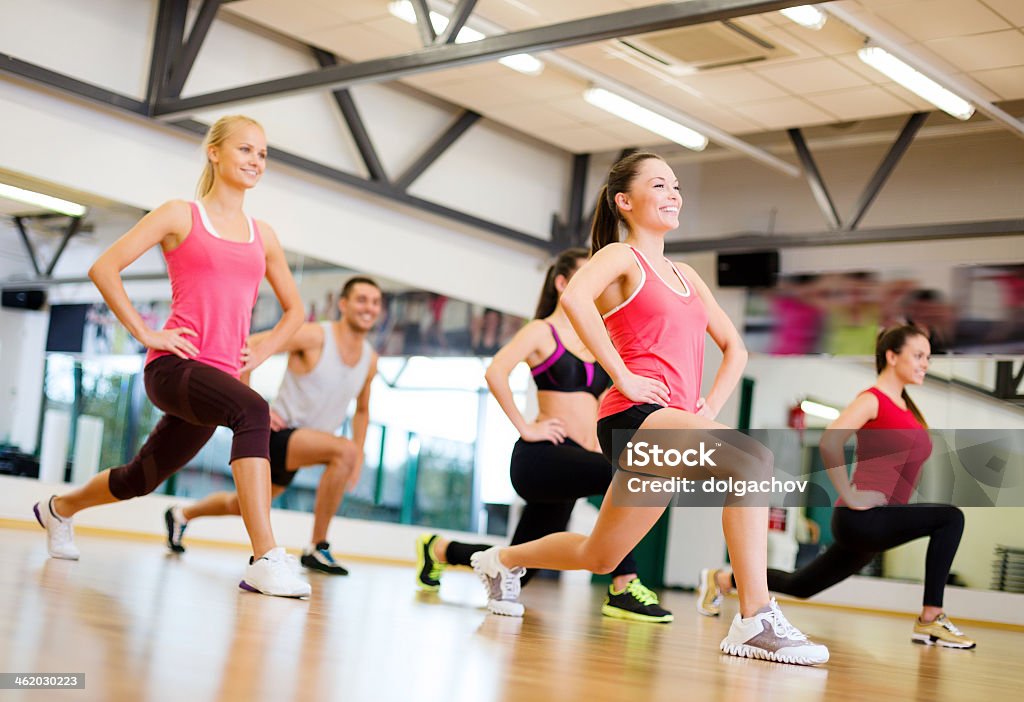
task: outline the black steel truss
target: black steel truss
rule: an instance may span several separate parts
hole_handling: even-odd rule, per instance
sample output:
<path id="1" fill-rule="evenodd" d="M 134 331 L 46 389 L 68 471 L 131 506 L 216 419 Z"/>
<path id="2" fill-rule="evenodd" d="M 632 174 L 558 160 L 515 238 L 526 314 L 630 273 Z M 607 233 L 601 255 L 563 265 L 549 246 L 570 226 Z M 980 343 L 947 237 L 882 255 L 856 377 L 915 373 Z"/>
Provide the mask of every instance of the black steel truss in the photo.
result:
<path id="1" fill-rule="evenodd" d="M 65 230 L 60 243 L 45 271 L 40 270 L 40 263 L 35 250 L 28 236 L 28 232 L 25 223 L 25 219 L 35 219 L 35 217 L 13 216 L 13 220 L 16 228 L 29 255 L 36 279 L 50 279 L 57 264 L 70 240 L 77 234 L 81 227 L 83 217 L 69 217 L 68 225 Z"/>
<path id="2" fill-rule="evenodd" d="M 362 83 L 391 81 L 411 75 L 493 60 L 514 54 L 537 52 L 595 42 L 606 39 L 722 20 L 781 9 L 800 4 L 797 0 L 690 0 L 684 3 L 667 3 L 591 17 L 505 34 L 463 44 L 432 43 L 417 51 L 390 57 L 324 68 L 311 72 L 184 98 L 165 97 L 157 102 L 155 114 L 167 117 L 229 103 L 289 94 L 320 88 L 340 88 Z"/>
<path id="3" fill-rule="evenodd" d="M 800 129 L 789 129 L 787 132 L 792 142 L 815 200 L 832 230 L 852 231 L 856 229 L 886 182 L 893 172 L 928 117 L 928 113 L 919 112 L 911 115 L 861 194 L 848 222 L 843 225 L 827 188 Z"/>

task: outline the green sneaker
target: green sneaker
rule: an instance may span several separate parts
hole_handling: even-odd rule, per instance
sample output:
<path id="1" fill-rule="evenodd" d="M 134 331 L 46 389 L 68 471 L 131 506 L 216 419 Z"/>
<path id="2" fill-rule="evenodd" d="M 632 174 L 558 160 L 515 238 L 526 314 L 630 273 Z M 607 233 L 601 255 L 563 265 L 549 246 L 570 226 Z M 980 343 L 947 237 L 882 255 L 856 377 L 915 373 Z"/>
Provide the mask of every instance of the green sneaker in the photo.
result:
<path id="1" fill-rule="evenodd" d="M 438 538 L 436 534 L 421 534 L 417 539 L 416 544 L 417 566 L 417 584 L 420 590 L 430 592 L 437 592 L 440 587 L 440 576 L 447 565 L 438 561 L 433 555 L 432 548 L 434 541 Z"/>
<path id="2" fill-rule="evenodd" d="M 608 594 L 601 611 L 603 615 L 614 618 L 646 622 L 665 623 L 673 621 L 672 613 L 660 606 L 658 595 L 643 585 L 639 578 L 635 578 L 620 592 L 615 592 L 612 585 L 609 585 Z"/>

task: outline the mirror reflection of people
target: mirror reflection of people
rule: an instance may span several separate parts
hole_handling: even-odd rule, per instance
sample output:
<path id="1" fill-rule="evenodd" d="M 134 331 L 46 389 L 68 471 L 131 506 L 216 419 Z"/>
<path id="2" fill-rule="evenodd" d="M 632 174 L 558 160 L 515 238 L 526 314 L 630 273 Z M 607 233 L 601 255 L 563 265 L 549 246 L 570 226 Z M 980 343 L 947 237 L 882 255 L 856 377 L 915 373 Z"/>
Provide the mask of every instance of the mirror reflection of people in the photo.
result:
<path id="1" fill-rule="evenodd" d="M 682 201 L 677 178 L 666 162 L 654 154 L 636 151 L 615 163 L 600 193 L 592 231 L 593 257 L 572 278 L 561 300 L 568 317 L 583 342 L 615 383 L 601 402 L 597 436 L 608 461 L 617 463 L 612 436 L 651 430 L 673 430 L 662 434 L 683 434 L 728 429 L 713 420 L 741 377 L 748 354 L 736 329 L 692 267 L 670 262 L 664 255 L 665 234 L 678 227 Z M 769 595 L 766 582 L 767 506 L 732 506 L 723 508 L 723 529 L 739 582 L 740 609 L 719 649 L 726 654 L 788 663 L 815 664 L 828 660 L 828 648 L 814 643 L 789 622 Z M 489 549 L 473 555 L 473 568 L 488 588 L 491 610 L 517 596 L 521 568 L 580 569 L 607 573 L 632 549 L 663 515 L 664 506 L 628 506 L 613 503 L 610 492 L 603 503 L 595 526 L 590 536 L 562 532 L 516 546 Z M 724 462 L 743 462 L 761 475 L 771 470 L 771 451 L 751 440 L 737 437 L 736 446 L 722 446 L 718 455 Z M 708 396 L 700 395 L 705 338 L 709 334 L 724 356 Z"/>
<path id="2" fill-rule="evenodd" d="M 265 133 L 256 121 L 239 115 L 220 118 L 209 130 L 203 145 L 206 161 L 195 201 L 170 200 L 148 214 L 100 256 L 88 272 L 111 310 L 139 342 L 149 349 L 144 372 L 147 396 L 164 414 L 136 456 L 128 464 L 100 472 L 81 487 L 34 506 L 35 517 L 47 531 L 48 552 L 54 558 L 77 559 L 80 554 L 73 541 L 72 517 L 84 509 L 149 494 L 199 452 L 220 425 L 233 429 L 231 465 L 242 514 L 254 554 L 239 587 L 269 595 L 306 597 L 311 587 L 295 573 L 283 548 L 276 545 L 270 522 L 269 409 L 265 400 L 238 379 L 278 350 L 302 323 L 303 305 L 274 229 L 247 216 L 242 207 L 246 192 L 258 183 L 266 166 L 267 148 Z M 158 243 L 162 248 L 172 288 L 171 314 L 161 331 L 147 326 L 126 293 L 120 272 Z M 277 324 L 256 343 L 247 338 L 260 283 L 266 276 L 284 312 Z"/>
<path id="3" fill-rule="evenodd" d="M 377 356 L 367 339 L 381 312 L 381 290 L 372 279 L 356 275 L 345 283 L 338 304 L 341 315 L 339 322 L 304 323 L 280 350 L 288 353 L 287 371 L 271 407 L 270 457 L 272 500 L 288 488 L 300 468 L 325 466 L 316 491 L 312 537 L 299 560 L 306 568 L 334 575 L 347 575 L 348 571 L 332 555 L 327 534 L 331 520 L 340 507 L 346 491 L 352 491 L 358 483 L 363 461 L 363 448 L 369 423 L 370 388 L 376 372 Z M 182 540 L 186 526 L 196 517 L 240 515 L 239 495 L 234 492 L 219 492 L 208 495 L 194 504 L 169 508 L 165 514 L 169 549 L 179 553 L 184 551 Z M 345 421 L 352 398 L 357 401 L 352 423 L 352 439 L 334 435 Z M 253 343 L 261 343 L 263 334 L 253 336 Z"/>
<path id="4" fill-rule="evenodd" d="M 500 311 L 490 308 L 486 308 L 481 317 L 474 320 L 471 336 L 472 353 L 482 356 L 493 356 L 501 347 L 501 336 L 503 316 Z"/>
<path id="5" fill-rule="evenodd" d="M 883 331 L 876 344 L 877 383 L 860 394 L 828 427 L 821 441 L 820 451 L 840 497 L 831 517 L 835 543 L 813 561 L 793 573 L 768 569 L 768 589 L 806 599 L 859 572 L 880 553 L 925 536 L 928 540 L 922 610 L 912 629 L 913 642 L 957 648 L 973 648 L 976 644 L 949 620 L 942 608 L 944 590 L 964 526 L 963 511 L 949 504 L 907 504 L 932 447 L 924 418 L 905 390 L 908 385 L 921 385 L 927 372 L 931 350 L 927 336 L 920 328 L 906 325 Z M 701 574 L 697 611 L 710 617 L 719 614 L 721 595 L 736 587 L 730 571 L 705 569 Z M 852 479 L 848 478 L 843 447 L 852 434 L 857 433 L 857 466 Z"/>
<path id="6" fill-rule="evenodd" d="M 497 352 L 486 373 L 486 380 L 496 400 L 521 435 L 512 451 L 510 471 L 513 488 L 527 502 L 510 543 L 523 543 L 565 530 L 578 498 L 606 494 L 614 474 L 611 464 L 600 452 L 596 432 L 598 401 L 609 385 L 609 376 L 582 345 L 558 300 L 571 279 L 588 257 L 587 249 L 575 248 L 562 252 L 548 271 L 534 318 L 511 341 Z M 601 612 L 608 617 L 649 622 L 671 622 L 672 614 L 660 605 L 658 596 L 640 582 L 633 553 L 629 551 L 611 572 L 612 578 Z M 490 548 L 490 544 L 471 544 L 448 540 L 439 535 L 424 534 L 417 542 L 417 584 L 422 591 L 436 591 L 440 586 L 441 573 L 447 564 L 470 566 L 472 555 Z M 520 362 L 528 363 L 537 386 L 538 415 L 532 423 L 525 419 L 515 403 L 508 377 Z M 504 614 L 522 614 L 523 606 L 516 601 L 497 600 L 492 605 Z M 515 585 L 526 584 L 537 572 L 529 569 Z"/>

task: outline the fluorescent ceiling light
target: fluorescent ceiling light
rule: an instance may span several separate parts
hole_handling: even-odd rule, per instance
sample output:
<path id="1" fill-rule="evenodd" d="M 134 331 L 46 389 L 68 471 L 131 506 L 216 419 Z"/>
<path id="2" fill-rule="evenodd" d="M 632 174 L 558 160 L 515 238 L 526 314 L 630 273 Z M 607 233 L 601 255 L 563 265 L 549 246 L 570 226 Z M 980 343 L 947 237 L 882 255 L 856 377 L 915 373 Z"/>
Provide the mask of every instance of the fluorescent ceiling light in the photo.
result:
<path id="1" fill-rule="evenodd" d="M 812 5 L 801 5 L 785 9 L 778 11 L 783 15 L 792 21 L 804 27 L 814 30 L 819 30 L 825 25 L 827 18 L 825 14 Z"/>
<path id="2" fill-rule="evenodd" d="M 32 205 L 55 212 L 73 217 L 80 217 L 86 212 L 86 208 L 79 204 L 27 190 L 4 184 L 0 184 L 0 197 L 2 197 Z"/>
<path id="3" fill-rule="evenodd" d="M 695 151 L 701 151 L 709 144 L 706 136 L 602 88 L 591 88 L 584 92 L 584 98 L 588 103 L 652 132 Z"/>
<path id="4" fill-rule="evenodd" d="M 961 120 L 968 120 L 974 113 L 975 109 L 973 105 L 916 70 L 880 47 L 870 46 L 858 50 L 858 56 L 862 61 L 950 115 Z"/>
<path id="5" fill-rule="evenodd" d="M 807 414 L 830 420 L 834 420 L 840 415 L 840 411 L 835 408 L 808 400 L 803 400 L 799 407 Z"/>
<path id="6" fill-rule="evenodd" d="M 515 54 L 498 59 L 499 63 L 513 70 L 529 75 L 539 75 L 543 70 L 545 64 L 528 54 Z M 388 4 L 389 13 L 401 20 L 414 25 L 418 22 L 415 11 L 410 0 L 399 0 Z M 462 26 L 454 42 L 458 44 L 482 40 L 486 35 L 467 26 Z M 430 10 L 429 15 L 435 34 L 440 35 L 448 25 L 450 19 L 439 13 Z"/>

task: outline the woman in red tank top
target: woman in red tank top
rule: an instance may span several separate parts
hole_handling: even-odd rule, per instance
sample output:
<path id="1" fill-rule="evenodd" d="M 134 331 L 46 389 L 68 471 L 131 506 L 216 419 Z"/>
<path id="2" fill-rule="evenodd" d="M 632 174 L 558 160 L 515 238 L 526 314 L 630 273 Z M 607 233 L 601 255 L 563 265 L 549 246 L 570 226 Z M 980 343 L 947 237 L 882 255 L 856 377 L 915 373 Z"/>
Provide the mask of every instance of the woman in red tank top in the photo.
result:
<path id="1" fill-rule="evenodd" d="M 728 429 L 713 420 L 741 377 L 748 356 L 736 328 L 716 302 L 707 286 L 690 266 L 669 262 L 664 255 L 665 234 L 678 227 L 682 198 L 672 169 L 657 155 L 640 152 L 626 156 L 614 165 L 599 196 L 592 232 L 593 258 L 572 278 L 561 301 L 577 333 L 615 383 L 601 404 L 597 434 L 607 458 L 618 466 L 618 456 L 612 450 L 611 432 L 661 429 L 697 432 Z M 720 650 L 733 655 L 791 663 L 814 664 L 827 661 L 828 649 L 813 643 L 788 622 L 769 595 L 766 579 L 768 507 L 730 507 L 723 509 L 723 527 L 739 583 L 740 610 Z M 608 572 L 649 531 L 664 511 L 664 507 L 623 506 L 612 501 L 612 485 L 591 536 L 563 533 L 503 549 L 497 547 L 474 555 L 474 567 L 488 589 L 493 612 L 506 613 L 500 603 L 518 597 L 517 574 L 522 567 Z M 700 393 L 705 336 L 709 334 L 724 356 L 707 396 Z M 762 446 L 746 438 L 747 453 L 724 446 L 719 455 L 759 464 L 759 470 L 771 470 L 771 454 Z M 619 243 L 620 232 L 626 231 L 625 243 Z"/>
<path id="2" fill-rule="evenodd" d="M 802 598 L 809 598 L 859 572 L 881 552 L 923 537 L 928 537 L 922 611 L 913 628 L 912 642 L 955 648 L 972 648 L 976 645 L 943 614 L 943 594 L 964 527 L 964 513 L 952 504 L 907 504 L 932 447 L 923 416 L 907 394 L 906 385 L 921 385 L 928 369 L 930 353 L 929 339 L 919 327 L 899 326 L 881 333 L 876 345 L 877 384 L 862 393 L 830 424 L 820 443 L 821 454 L 840 496 L 832 515 L 832 532 L 836 540 L 826 551 L 795 572 L 768 570 L 769 589 Z M 708 616 L 717 615 L 720 595 L 734 586 L 728 571 L 704 570 L 697 611 Z M 848 474 L 843 446 L 855 432 L 857 437 L 856 466 L 851 480 Z"/>
<path id="3" fill-rule="evenodd" d="M 148 494 L 195 456 L 220 425 L 233 430 L 231 466 L 254 556 L 239 586 L 266 594 L 299 597 L 310 595 L 310 585 L 294 575 L 283 549 L 276 546 L 270 522 L 269 407 L 264 399 L 239 379 L 277 351 L 302 323 L 302 302 L 273 228 L 246 216 L 242 208 L 246 191 L 258 184 L 266 165 L 267 145 L 262 126 L 246 116 L 222 117 L 211 127 L 203 144 L 206 162 L 194 202 L 171 200 L 153 210 L 101 255 L 88 272 L 108 305 L 124 326 L 149 352 L 143 373 L 148 397 L 164 414 L 136 456 L 128 464 L 103 471 L 77 489 L 34 506 L 35 517 L 47 531 L 49 554 L 55 558 L 78 559 L 79 553 L 73 541 L 72 517 L 83 509 Z M 171 314 L 162 331 L 149 328 L 128 297 L 119 274 L 155 245 L 160 245 L 167 264 L 172 291 Z M 281 319 L 258 346 L 250 349 L 247 337 L 260 282 L 266 276 L 284 310 Z"/>

